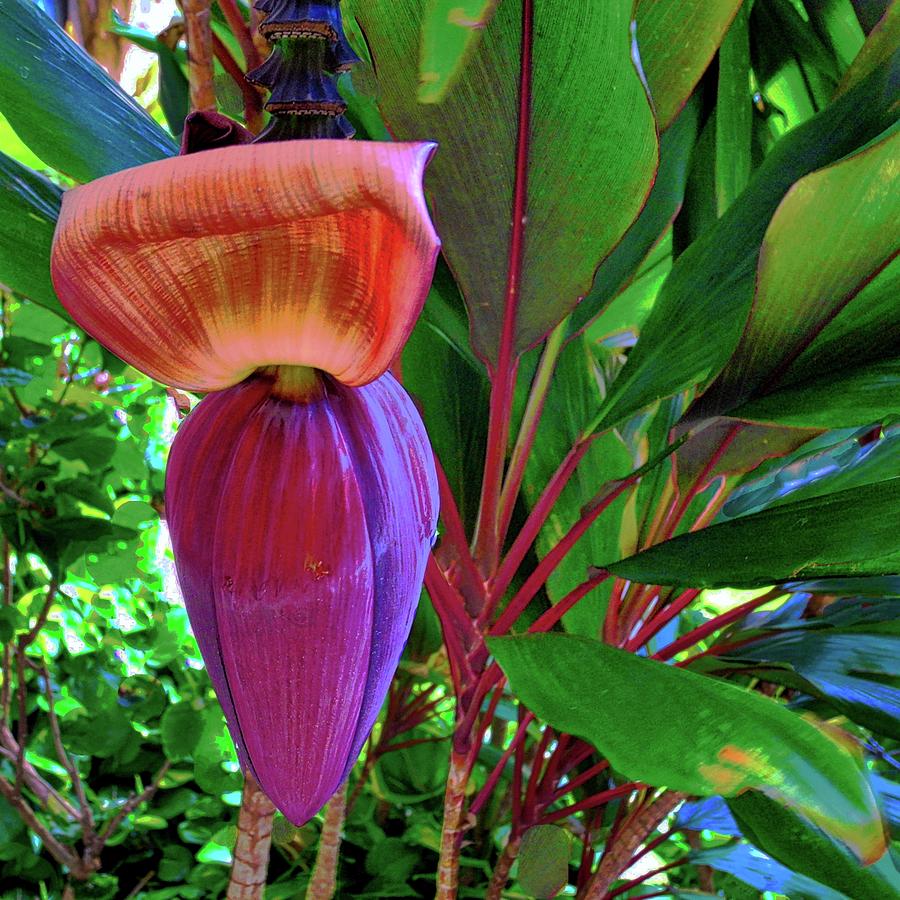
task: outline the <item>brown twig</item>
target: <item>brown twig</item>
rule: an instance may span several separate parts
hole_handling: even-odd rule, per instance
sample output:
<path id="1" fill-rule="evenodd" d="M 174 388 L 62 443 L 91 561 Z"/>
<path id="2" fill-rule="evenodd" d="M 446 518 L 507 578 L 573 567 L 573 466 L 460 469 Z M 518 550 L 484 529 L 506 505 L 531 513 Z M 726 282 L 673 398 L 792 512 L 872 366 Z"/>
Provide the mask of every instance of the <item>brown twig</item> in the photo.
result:
<path id="1" fill-rule="evenodd" d="M 339 854 L 346 811 L 347 785 L 346 780 L 334 795 L 327 805 L 315 863 L 306 896 L 307 900 L 330 900 L 334 897 L 337 886 L 337 874 Z"/>
<path id="2" fill-rule="evenodd" d="M 500 900 L 509 877 L 510 870 L 518 855 L 521 844 L 521 837 L 517 836 L 508 841 L 502 852 L 494 869 L 491 880 L 485 895 L 485 900 Z"/>
<path id="3" fill-rule="evenodd" d="M 227 900 L 262 900 L 267 876 L 272 829 L 275 807 L 250 773 L 246 773 L 238 822 L 238 832 L 233 857 L 233 863 L 226 895 Z"/>

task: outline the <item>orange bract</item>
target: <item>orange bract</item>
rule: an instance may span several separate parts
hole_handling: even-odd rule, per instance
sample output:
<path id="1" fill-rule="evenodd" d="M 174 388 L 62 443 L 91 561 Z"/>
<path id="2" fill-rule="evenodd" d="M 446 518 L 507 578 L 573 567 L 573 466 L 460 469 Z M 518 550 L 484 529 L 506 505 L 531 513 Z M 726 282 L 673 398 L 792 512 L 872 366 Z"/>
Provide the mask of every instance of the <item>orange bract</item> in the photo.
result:
<path id="1" fill-rule="evenodd" d="M 51 272 L 58 295 L 75 320 L 97 340 L 139 370 L 164 383 L 189 390 L 212 391 L 235 385 L 260 366 L 284 364 L 316 367 L 355 387 L 378 378 L 391 364 L 409 335 L 429 288 L 439 244 L 423 197 L 421 176 L 435 146 L 430 143 L 383 143 L 321 140 L 227 147 L 145 164 L 66 191 L 54 240 Z"/>

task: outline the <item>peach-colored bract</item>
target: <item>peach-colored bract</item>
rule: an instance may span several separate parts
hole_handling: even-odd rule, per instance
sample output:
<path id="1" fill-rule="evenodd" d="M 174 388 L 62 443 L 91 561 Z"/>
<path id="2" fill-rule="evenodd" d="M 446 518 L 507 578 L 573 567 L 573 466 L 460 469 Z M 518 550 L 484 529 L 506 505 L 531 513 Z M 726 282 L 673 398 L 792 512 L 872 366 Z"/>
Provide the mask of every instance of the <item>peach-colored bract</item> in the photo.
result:
<path id="1" fill-rule="evenodd" d="M 111 175 L 66 192 L 53 246 L 52 277 L 59 297 L 76 321 L 103 345 L 155 380 L 188 390 L 211 391 L 235 385 L 260 366 L 282 364 L 316 367 L 353 387 L 371 382 L 389 367 L 409 335 L 429 288 L 439 244 L 423 198 L 422 175 L 435 145 L 428 143 L 386 143 L 320 140 L 226 147 L 151 163 Z"/>

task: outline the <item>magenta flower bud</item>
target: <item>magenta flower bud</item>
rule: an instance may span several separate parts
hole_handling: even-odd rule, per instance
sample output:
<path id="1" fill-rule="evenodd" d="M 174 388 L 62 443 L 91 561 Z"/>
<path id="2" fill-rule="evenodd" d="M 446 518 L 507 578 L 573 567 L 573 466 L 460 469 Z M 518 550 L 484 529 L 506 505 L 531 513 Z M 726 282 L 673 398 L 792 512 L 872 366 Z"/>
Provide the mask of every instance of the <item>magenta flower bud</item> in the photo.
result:
<path id="1" fill-rule="evenodd" d="M 348 775 L 379 713 L 412 624 L 437 520 L 438 492 L 432 454 L 422 421 L 408 395 L 389 373 L 361 388 L 350 388 L 307 370 L 277 369 L 206 397 L 180 427 L 172 448 L 167 474 L 166 506 L 178 577 L 192 625 L 242 762 L 288 820 L 301 825 L 318 811 Z"/>

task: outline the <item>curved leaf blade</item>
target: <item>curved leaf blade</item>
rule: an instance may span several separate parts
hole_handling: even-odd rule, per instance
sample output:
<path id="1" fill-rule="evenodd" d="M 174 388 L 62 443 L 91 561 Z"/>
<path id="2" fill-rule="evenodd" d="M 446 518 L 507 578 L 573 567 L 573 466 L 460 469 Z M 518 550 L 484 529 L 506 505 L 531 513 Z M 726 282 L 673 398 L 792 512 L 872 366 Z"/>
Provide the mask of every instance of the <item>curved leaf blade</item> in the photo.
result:
<path id="1" fill-rule="evenodd" d="M 881 857 L 886 847 L 883 823 L 856 754 L 826 732 L 772 700 L 721 681 L 635 655 L 577 635 L 548 633 L 488 639 L 489 648 L 503 668 L 516 695 L 534 712 L 558 730 L 584 737 L 606 755 L 613 767 L 628 778 L 692 794 L 734 797 L 750 788 L 760 790 L 799 811 L 849 849 L 859 860 L 871 862 Z"/>
<path id="2" fill-rule="evenodd" d="M 900 572 L 900 546 L 897 541 L 897 511 L 900 507 L 900 476 L 772 508 L 670 539 L 607 567 L 618 576 L 648 584 L 675 584 L 706 588 L 723 587 L 752 588 L 811 578 L 892 575 Z"/>
<path id="3" fill-rule="evenodd" d="M 0 7 L 0 110 L 23 140 L 43 161 L 78 181 L 86 181 L 136 165 L 173 155 L 178 151 L 172 140 L 124 91 L 35 4 L 26 0 L 5 0 Z"/>
<path id="4" fill-rule="evenodd" d="M 62 191 L 49 180 L 0 152 L 0 282 L 64 318 L 70 318 L 56 296 L 50 277 L 50 249 L 61 200 Z"/>
<path id="5" fill-rule="evenodd" d="M 514 349 L 519 353 L 546 335 L 589 290 L 596 270 L 641 211 L 656 171 L 658 143 L 649 101 L 631 58 L 630 0 L 583 4 L 575 16 L 565 0 L 506 0 L 500 3 L 453 87 L 440 105 L 417 104 L 418 78 L 408 60 L 417 58 L 424 6 L 419 0 L 401 0 L 389 5 L 355 1 L 345 4 L 359 21 L 374 59 L 381 90 L 380 104 L 390 130 L 399 140 L 414 135 L 438 140 L 440 147 L 426 177 L 445 254 L 465 296 L 476 353 L 489 362 L 497 357 L 506 306 L 514 234 L 521 247 L 521 274 L 517 280 Z M 523 45 L 531 51 L 531 66 L 523 69 L 530 93 L 528 124 L 520 147 L 520 81 Z M 513 211 L 517 169 L 524 189 L 523 203 Z M 533 8 L 532 27 L 523 40 L 523 10 Z"/>

